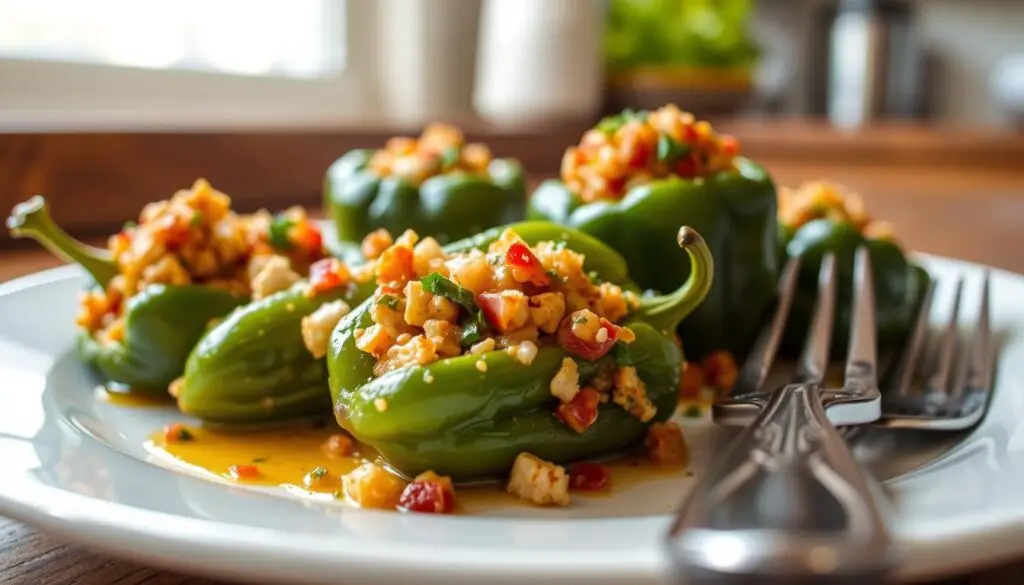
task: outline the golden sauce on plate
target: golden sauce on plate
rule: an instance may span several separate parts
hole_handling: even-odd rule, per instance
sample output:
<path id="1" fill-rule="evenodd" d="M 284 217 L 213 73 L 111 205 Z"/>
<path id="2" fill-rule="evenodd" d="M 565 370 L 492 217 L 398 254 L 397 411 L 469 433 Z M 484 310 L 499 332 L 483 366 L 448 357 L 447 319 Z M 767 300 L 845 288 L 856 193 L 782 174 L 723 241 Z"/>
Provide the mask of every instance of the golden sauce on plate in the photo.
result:
<path id="1" fill-rule="evenodd" d="M 161 395 L 132 389 L 111 384 L 106 386 L 97 386 L 94 390 L 94 398 L 100 402 L 123 407 L 155 407 L 173 405 L 175 400 L 167 394 Z"/>
<path id="2" fill-rule="evenodd" d="M 166 465 L 211 479 L 238 485 L 279 488 L 294 496 L 314 498 L 319 500 L 338 498 L 352 504 L 341 492 L 341 477 L 364 462 L 377 460 L 377 454 L 370 448 L 356 443 L 354 455 L 347 457 L 332 457 L 322 448 L 331 436 L 343 432 L 332 424 L 325 427 L 306 423 L 287 427 L 249 430 L 214 429 L 197 426 L 185 427 L 191 438 L 187 440 L 167 441 L 163 430 L 155 432 L 145 446 L 152 456 Z M 573 497 L 606 498 L 639 483 L 658 478 L 677 477 L 688 474 L 684 466 L 655 466 L 641 454 L 629 454 L 613 460 L 599 462 L 610 472 L 610 486 L 604 491 L 573 491 Z M 456 486 L 456 513 L 471 514 L 498 507 L 520 504 L 519 500 L 505 493 L 503 481 Z M 240 466 L 255 466 L 259 474 L 250 478 L 237 478 L 230 468 Z M 318 468 L 326 471 L 320 479 L 311 477 Z"/>

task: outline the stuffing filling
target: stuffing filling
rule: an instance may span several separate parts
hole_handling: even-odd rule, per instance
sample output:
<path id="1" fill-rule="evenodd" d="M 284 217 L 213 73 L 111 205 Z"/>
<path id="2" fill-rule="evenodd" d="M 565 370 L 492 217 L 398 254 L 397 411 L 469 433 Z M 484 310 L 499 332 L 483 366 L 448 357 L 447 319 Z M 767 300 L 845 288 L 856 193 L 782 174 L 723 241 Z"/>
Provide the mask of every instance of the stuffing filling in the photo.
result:
<path id="1" fill-rule="evenodd" d="M 405 137 L 391 138 L 382 149 L 375 151 L 369 163 L 369 170 L 381 177 L 396 177 L 416 186 L 434 176 L 452 173 L 464 173 L 485 176 L 493 157 L 488 147 L 481 143 L 466 143 L 462 132 L 453 126 L 442 124 L 430 124 L 419 138 Z"/>
<path id="2" fill-rule="evenodd" d="M 568 148 L 562 160 L 561 177 L 566 186 L 586 202 L 622 198 L 630 188 L 658 179 L 668 177 L 695 178 L 733 169 L 735 159 L 739 153 L 739 143 L 734 137 L 717 134 L 708 121 L 697 121 L 692 114 L 680 111 L 677 106 L 669 104 L 653 111 L 625 112 L 602 120 L 597 126 L 584 134 L 579 145 Z"/>
<path id="3" fill-rule="evenodd" d="M 520 453 L 514 462 L 507 485 L 507 492 L 525 502 L 541 506 L 550 505 L 568 506 L 571 502 L 569 491 L 569 476 L 564 468 L 527 453 Z"/>
<path id="4" fill-rule="evenodd" d="M 797 188 L 780 187 L 778 197 L 778 215 L 780 223 L 793 230 L 798 229 L 809 222 L 818 219 L 827 219 L 840 223 L 847 223 L 853 225 L 865 237 L 873 239 L 892 239 L 894 235 L 893 225 L 886 221 L 873 220 L 868 213 L 861 197 L 839 185 L 825 181 L 806 182 Z"/>
<path id="5" fill-rule="evenodd" d="M 137 222 L 126 224 L 122 230 L 108 239 L 108 248 L 119 269 L 119 273 L 104 290 L 91 291 L 83 295 L 77 322 L 103 344 L 122 341 L 124 334 L 124 311 L 127 300 L 151 284 L 186 285 L 205 285 L 259 298 L 290 286 L 324 255 L 320 231 L 301 208 L 292 208 L 275 216 L 264 210 L 251 215 L 240 215 L 232 211 L 230 197 L 212 187 L 206 180 L 198 179 L 189 190 L 181 190 L 167 200 L 150 203 L 143 208 Z"/>
<path id="6" fill-rule="evenodd" d="M 398 368 L 427 365 L 443 359 L 467 355 L 479 356 L 475 368 L 484 375 L 488 371 L 486 354 L 501 350 L 524 365 L 532 364 L 541 347 L 560 346 L 568 355 L 550 383 L 553 396 L 558 399 L 557 416 L 576 432 L 584 432 L 596 419 L 598 405 L 611 400 L 645 422 L 654 416 L 654 408 L 634 367 L 605 372 L 582 389 L 574 359 L 598 360 L 608 354 L 617 343 L 629 344 L 636 338 L 631 329 L 617 324 L 638 307 L 638 296 L 610 282 L 597 282 L 584 271 L 585 256 L 556 242 L 542 242 L 530 247 L 510 228 L 484 252 L 447 253 L 430 237 L 421 240 L 411 230 L 394 240 L 378 231 L 364 239 L 363 249 L 377 248 L 383 242 L 392 242 L 376 255 L 377 288 L 370 309 L 371 325 L 356 331 L 356 347 L 376 358 L 374 373 L 377 377 Z"/>

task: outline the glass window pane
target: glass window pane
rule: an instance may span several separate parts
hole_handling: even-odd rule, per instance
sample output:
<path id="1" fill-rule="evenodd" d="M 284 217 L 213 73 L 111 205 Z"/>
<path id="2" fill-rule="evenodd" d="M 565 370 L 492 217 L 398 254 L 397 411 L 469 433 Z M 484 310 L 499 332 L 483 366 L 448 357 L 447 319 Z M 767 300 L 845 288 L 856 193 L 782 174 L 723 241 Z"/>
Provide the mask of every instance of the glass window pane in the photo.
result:
<path id="1" fill-rule="evenodd" d="M 344 53 L 336 48 L 344 46 L 341 0 L 0 0 L 0 57 L 51 60 L 161 69 L 194 69 L 246 75 L 319 76 L 341 68 Z"/>

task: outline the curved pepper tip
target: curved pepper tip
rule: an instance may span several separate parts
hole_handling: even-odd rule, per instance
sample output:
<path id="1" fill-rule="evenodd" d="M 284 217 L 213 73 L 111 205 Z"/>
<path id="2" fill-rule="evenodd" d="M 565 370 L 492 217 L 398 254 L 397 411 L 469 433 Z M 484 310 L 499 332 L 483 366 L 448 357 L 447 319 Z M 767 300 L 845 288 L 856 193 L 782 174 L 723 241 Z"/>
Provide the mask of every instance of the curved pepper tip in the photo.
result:
<path id="1" fill-rule="evenodd" d="M 677 235 L 677 242 L 680 247 L 685 249 L 696 245 L 703 240 L 698 232 L 689 226 L 681 226 Z"/>
<path id="2" fill-rule="evenodd" d="M 13 237 L 21 237 L 25 235 L 23 232 L 24 228 L 29 227 L 33 217 L 41 212 L 45 212 L 47 204 L 45 200 L 42 196 L 37 194 L 25 201 L 14 206 L 10 215 L 6 221 L 6 226 Z"/>

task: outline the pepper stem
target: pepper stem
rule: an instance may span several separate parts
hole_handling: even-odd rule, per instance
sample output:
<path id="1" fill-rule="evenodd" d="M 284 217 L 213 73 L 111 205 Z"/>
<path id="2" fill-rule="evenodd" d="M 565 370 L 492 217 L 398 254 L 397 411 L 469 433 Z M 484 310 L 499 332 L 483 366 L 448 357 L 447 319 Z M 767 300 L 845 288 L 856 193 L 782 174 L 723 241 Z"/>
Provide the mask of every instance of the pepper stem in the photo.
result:
<path id="1" fill-rule="evenodd" d="M 105 287 L 119 272 L 117 265 L 107 250 L 87 245 L 75 239 L 57 226 L 50 215 L 47 203 L 42 196 L 37 195 L 15 206 L 5 224 L 14 238 L 28 237 L 33 238 L 57 256 L 68 262 L 76 263 L 83 267 L 98 284 Z"/>
<path id="2" fill-rule="evenodd" d="M 714 262 L 710 251 L 701 235 L 696 230 L 684 225 L 678 232 L 677 242 L 689 255 L 691 263 L 691 271 L 689 277 L 683 285 L 674 292 L 666 295 L 642 298 L 638 314 L 639 319 L 666 333 L 674 330 L 680 322 L 703 302 L 712 287 L 714 272 Z"/>

